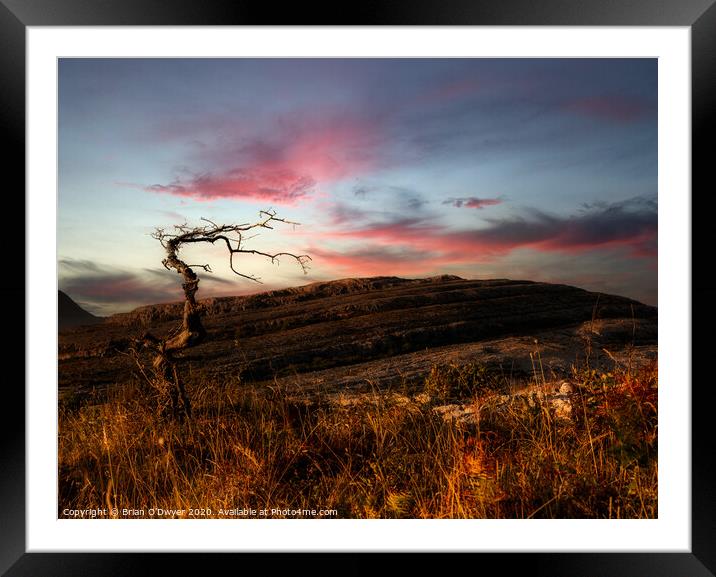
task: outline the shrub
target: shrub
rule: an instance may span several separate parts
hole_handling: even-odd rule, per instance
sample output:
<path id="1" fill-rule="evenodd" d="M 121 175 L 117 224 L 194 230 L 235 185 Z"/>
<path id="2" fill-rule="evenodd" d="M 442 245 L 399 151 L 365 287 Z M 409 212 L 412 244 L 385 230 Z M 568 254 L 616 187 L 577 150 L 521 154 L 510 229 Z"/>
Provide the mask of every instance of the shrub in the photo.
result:
<path id="1" fill-rule="evenodd" d="M 480 364 L 470 363 L 461 365 L 453 364 L 434 366 L 425 380 L 424 387 L 424 392 L 431 396 L 442 400 L 461 399 L 470 398 L 496 392 L 506 392 L 509 388 L 509 379 L 496 369 L 489 368 Z"/>

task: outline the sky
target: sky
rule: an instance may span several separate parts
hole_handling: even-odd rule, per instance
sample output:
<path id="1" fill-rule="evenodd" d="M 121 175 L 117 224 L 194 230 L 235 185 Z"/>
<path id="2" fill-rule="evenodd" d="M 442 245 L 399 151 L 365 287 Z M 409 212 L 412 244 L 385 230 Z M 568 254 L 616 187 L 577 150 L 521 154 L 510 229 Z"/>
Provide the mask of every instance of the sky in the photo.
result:
<path id="1" fill-rule="evenodd" d="M 241 255 L 233 263 L 240 272 L 260 277 L 262 285 L 234 275 L 224 246 L 192 245 L 179 254 L 188 264 L 210 264 L 214 274 L 198 270 L 201 280 L 198 298 L 244 294 L 347 277 L 394 276 L 413 278 L 450 274 L 472 279 L 503 278 L 562 283 L 657 304 L 657 59 L 63 59 L 59 60 L 58 286 L 93 314 L 104 315 L 128 311 L 140 305 L 182 300 L 181 277 L 162 266 L 163 248 L 150 234 L 157 228 L 203 225 L 202 217 L 223 225 L 258 222 L 260 210 L 270 210 L 299 225 L 277 224 L 247 240 L 243 248 L 310 255 L 307 274 L 288 257 L 273 263 L 257 255 Z"/>

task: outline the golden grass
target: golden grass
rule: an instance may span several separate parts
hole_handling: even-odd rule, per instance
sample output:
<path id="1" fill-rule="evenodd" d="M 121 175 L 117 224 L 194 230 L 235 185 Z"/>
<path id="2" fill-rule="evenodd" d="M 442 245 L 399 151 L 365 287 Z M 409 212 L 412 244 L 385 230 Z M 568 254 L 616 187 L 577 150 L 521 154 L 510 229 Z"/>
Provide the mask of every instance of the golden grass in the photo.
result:
<path id="1" fill-rule="evenodd" d="M 347 404 L 299 400 L 278 389 L 217 382 L 188 386 L 195 417 L 189 422 L 159 421 L 139 384 L 125 386 L 120 395 L 102 404 L 59 408 L 59 516 L 64 509 L 129 509 L 179 510 L 170 516 L 188 517 L 194 508 L 216 518 L 220 510 L 335 509 L 341 518 L 653 518 L 657 516 L 657 369 L 655 364 L 637 370 L 621 369 L 606 373 L 593 370 L 575 370 L 568 399 L 572 418 L 560 417 L 549 399 L 536 393 L 509 397 L 500 394 L 501 380 L 476 367 L 436 367 L 426 380 L 420 401 L 388 392 L 375 392 L 363 401 Z M 433 409 L 459 392 L 462 403 L 474 403 L 476 419 L 466 424 L 448 420 Z M 292 516 L 283 510 L 267 516 Z"/>

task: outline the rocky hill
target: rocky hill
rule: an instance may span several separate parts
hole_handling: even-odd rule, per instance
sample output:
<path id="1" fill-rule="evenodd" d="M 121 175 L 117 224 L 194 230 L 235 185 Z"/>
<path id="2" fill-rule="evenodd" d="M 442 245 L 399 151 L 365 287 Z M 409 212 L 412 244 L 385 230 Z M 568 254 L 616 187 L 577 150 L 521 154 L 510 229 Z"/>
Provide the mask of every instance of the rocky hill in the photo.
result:
<path id="1" fill-rule="evenodd" d="M 545 370 L 565 370 L 578 358 L 607 359 L 627 355 L 636 358 L 655 356 L 657 339 L 657 309 L 623 297 L 590 292 L 570 286 L 517 280 L 466 280 L 451 275 L 424 279 L 385 277 L 340 280 L 240 297 L 204 299 L 207 341 L 183 353 L 183 362 L 193 378 L 216 378 L 231 382 L 282 382 L 305 388 L 353 388 L 411 381 L 427 373 L 435 363 L 485 362 L 512 371 L 529 371 L 536 352 Z M 88 389 L 131 379 L 132 363 L 122 352 L 130 339 L 147 331 L 165 336 L 180 322 L 182 303 L 147 306 L 108 318 L 104 323 L 60 332 L 59 388 L 66 390 Z"/>

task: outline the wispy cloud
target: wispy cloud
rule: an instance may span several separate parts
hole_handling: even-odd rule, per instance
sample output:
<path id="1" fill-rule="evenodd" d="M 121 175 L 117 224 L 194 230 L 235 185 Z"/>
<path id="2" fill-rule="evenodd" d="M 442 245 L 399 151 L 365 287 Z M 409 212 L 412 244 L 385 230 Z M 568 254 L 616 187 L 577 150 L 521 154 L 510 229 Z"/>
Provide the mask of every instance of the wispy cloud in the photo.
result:
<path id="1" fill-rule="evenodd" d="M 367 223 L 362 226 L 343 228 L 325 232 L 326 236 L 395 247 L 405 247 L 439 253 L 446 262 L 480 262 L 504 255 L 521 248 L 528 248 L 536 251 L 573 253 L 605 248 L 620 247 L 635 257 L 652 257 L 656 256 L 657 226 L 658 221 L 655 201 L 640 198 L 591 208 L 584 208 L 576 214 L 569 216 L 553 215 L 537 210 L 530 210 L 523 215 L 500 219 L 486 219 L 488 225 L 483 228 L 454 230 L 431 220 L 426 216 L 400 217 Z"/>
<path id="2" fill-rule="evenodd" d="M 458 198 L 449 198 L 441 203 L 444 205 L 451 205 L 458 208 L 469 208 L 482 209 L 487 206 L 494 206 L 502 203 L 502 200 L 497 198 L 460 197 Z"/>
<path id="3" fill-rule="evenodd" d="M 59 288 L 93 312 L 104 315 L 107 311 L 126 310 L 140 305 L 178 301 L 182 299 L 180 278 L 171 272 L 160 269 L 126 269 L 99 264 L 93 261 L 69 259 L 59 259 Z M 209 289 L 204 296 L 224 292 L 217 286 L 223 286 L 227 289 L 236 285 L 223 278 L 206 274 L 201 277 L 202 284 L 214 285 L 214 290 Z"/>
<path id="4" fill-rule="evenodd" d="M 273 202 L 279 204 L 291 204 L 313 192 L 316 182 L 308 175 L 300 175 L 290 170 L 267 170 L 251 168 L 249 169 L 235 169 L 220 175 L 203 174 L 187 179 L 178 179 L 168 184 L 157 184 L 141 187 L 148 192 L 167 194 L 183 197 L 190 197 L 202 201 L 210 201 L 220 199 L 247 199 Z"/>
<path id="5" fill-rule="evenodd" d="M 352 189 L 354 196 L 358 197 L 363 198 L 367 196 L 374 191 L 378 190 L 378 187 L 361 184 L 355 184 Z"/>

